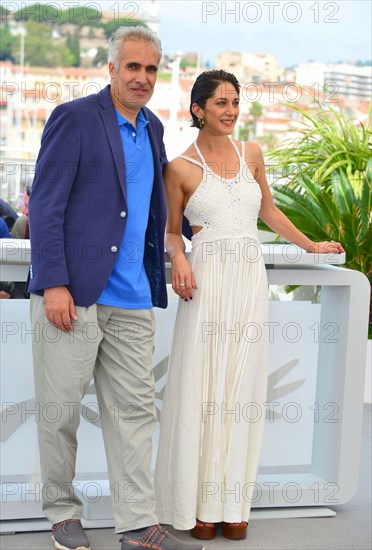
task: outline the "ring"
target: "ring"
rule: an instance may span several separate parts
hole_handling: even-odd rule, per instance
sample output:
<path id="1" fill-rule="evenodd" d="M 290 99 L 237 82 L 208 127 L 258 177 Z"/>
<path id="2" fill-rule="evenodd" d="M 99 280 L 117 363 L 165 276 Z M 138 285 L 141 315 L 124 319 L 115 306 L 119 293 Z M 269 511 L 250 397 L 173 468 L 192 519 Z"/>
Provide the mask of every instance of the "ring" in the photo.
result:
<path id="1" fill-rule="evenodd" d="M 185 285 L 185 283 L 181 283 L 180 282 L 179 287 L 184 287 Z"/>

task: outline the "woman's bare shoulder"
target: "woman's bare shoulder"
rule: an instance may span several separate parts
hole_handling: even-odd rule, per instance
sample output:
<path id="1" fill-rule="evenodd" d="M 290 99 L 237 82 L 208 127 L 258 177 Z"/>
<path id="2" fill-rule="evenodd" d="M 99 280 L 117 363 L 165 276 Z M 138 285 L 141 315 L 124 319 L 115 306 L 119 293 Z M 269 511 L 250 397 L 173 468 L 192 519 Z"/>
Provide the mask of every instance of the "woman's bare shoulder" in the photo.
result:
<path id="1" fill-rule="evenodd" d="M 172 174 L 177 174 L 182 173 L 187 170 L 190 170 L 190 162 L 186 159 L 181 157 L 186 157 L 189 159 L 194 160 L 200 162 L 200 159 L 196 152 L 195 148 L 191 144 L 182 154 L 174 158 L 167 166 L 167 171 Z"/>
<path id="2" fill-rule="evenodd" d="M 167 164 L 166 171 L 166 176 L 171 176 L 179 175 L 183 173 L 185 169 L 185 161 L 184 161 L 178 157 L 177 157 Z"/>
<path id="3" fill-rule="evenodd" d="M 244 141 L 245 149 L 247 151 L 251 153 L 252 154 L 259 154 L 261 153 L 261 149 L 260 145 L 256 142 L 252 141 Z M 234 139 L 235 143 L 242 143 L 235 140 Z"/>
<path id="4" fill-rule="evenodd" d="M 256 155 L 261 153 L 261 149 L 258 143 L 251 141 L 247 141 L 234 139 L 232 140 L 238 148 L 241 153 L 242 151 L 242 143 L 244 143 L 245 150 L 245 154 Z"/>
<path id="5" fill-rule="evenodd" d="M 190 164 L 185 160 L 179 157 L 177 157 L 167 164 L 167 165 L 165 173 L 166 177 L 179 177 L 185 174 L 187 174 L 188 168 Z"/>

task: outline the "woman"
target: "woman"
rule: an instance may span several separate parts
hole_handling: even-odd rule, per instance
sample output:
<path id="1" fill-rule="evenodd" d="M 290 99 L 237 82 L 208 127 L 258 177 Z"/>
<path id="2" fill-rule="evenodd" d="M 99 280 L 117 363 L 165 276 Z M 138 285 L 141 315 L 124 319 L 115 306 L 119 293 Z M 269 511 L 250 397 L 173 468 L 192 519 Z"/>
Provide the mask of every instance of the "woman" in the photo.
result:
<path id="1" fill-rule="evenodd" d="M 265 415 L 267 380 L 268 339 L 264 327 L 268 317 L 268 294 L 266 273 L 257 234 L 257 216 L 261 217 L 268 226 L 288 240 L 311 252 L 343 252 L 342 246 L 335 242 L 314 243 L 298 230 L 274 205 L 266 178 L 263 158 L 258 144 L 234 141 L 230 138 L 239 114 L 239 84 L 235 76 L 224 71 L 213 70 L 202 73 L 197 79 L 192 89 L 190 110 L 194 126 L 199 128 L 198 138 L 183 154 L 168 165 L 165 178 L 168 211 L 166 245 L 172 263 L 172 287 L 181 298 L 178 310 L 169 365 L 168 379 L 163 402 L 159 448 L 155 477 L 159 522 L 171 524 L 177 529 L 191 529 L 193 537 L 206 539 L 215 537 L 216 524 L 222 522 L 222 535 L 232 539 L 245 538 L 259 459 Z M 189 222 L 193 233 L 191 255 L 187 261 L 181 232 L 183 213 Z"/>

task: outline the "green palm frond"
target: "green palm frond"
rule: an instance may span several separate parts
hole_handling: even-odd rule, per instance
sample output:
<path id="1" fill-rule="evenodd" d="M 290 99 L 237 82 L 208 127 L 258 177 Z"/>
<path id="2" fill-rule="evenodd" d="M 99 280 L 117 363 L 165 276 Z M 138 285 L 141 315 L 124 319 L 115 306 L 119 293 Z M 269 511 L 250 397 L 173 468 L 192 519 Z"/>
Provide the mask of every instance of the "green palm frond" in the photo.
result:
<path id="1" fill-rule="evenodd" d="M 285 291 L 288 295 L 291 292 L 293 292 L 299 288 L 300 288 L 300 285 L 285 285 L 284 288 Z"/>
<path id="2" fill-rule="evenodd" d="M 371 127 L 372 106 L 371 100 L 366 124 L 356 123 L 336 107 L 315 102 L 316 109 L 305 109 L 291 104 L 292 109 L 302 116 L 301 127 L 294 129 L 281 145 L 269 154 L 269 159 L 274 161 L 280 179 L 271 187 L 274 200 L 278 208 L 294 223 L 297 228 L 314 241 L 336 240 L 341 242 L 346 252 L 346 267 L 358 270 L 366 274 L 372 283 L 372 135 Z M 372 311 L 369 319 L 372 327 Z"/>
<path id="3" fill-rule="evenodd" d="M 332 189 L 335 202 L 341 214 L 346 213 L 351 213 L 352 208 L 355 203 L 356 199 L 353 189 L 346 175 L 343 171 L 341 171 L 332 173 Z"/>
<path id="4" fill-rule="evenodd" d="M 368 161 L 362 184 L 361 195 L 360 201 L 362 206 L 361 211 L 361 216 L 363 224 L 365 231 L 367 231 L 368 226 L 371 222 L 372 202 L 372 156 Z M 372 250 L 372 244 L 371 247 Z"/>
<path id="5" fill-rule="evenodd" d="M 350 159 L 346 159 L 338 160 L 337 162 L 333 162 L 327 169 L 325 169 L 328 164 L 334 159 L 329 157 L 317 171 L 318 178 L 317 178 L 320 184 L 324 183 L 333 172 L 341 167 L 345 167 L 350 165 Z"/>
<path id="6" fill-rule="evenodd" d="M 291 130 L 289 135 L 278 148 L 274 149 L 268 156 L 276 164 L 277 168 L 283 170 L 283 177 L 288 178 L 288 185 L 297 190 L 299 175 L 306 175 L 320 185 L 328 185 L 334 171 L 343 168 L 352 176 L 357 172 L 365 172 L 368 160 L 372 157 L 371 140 L 372 136 L 371 127 L 372 101 L 370 106 L 366 125 L 355 122 L 330 104 L 323 104 L 317 100 L 314 108 L 310 111 L 308 106 L 306 110 L 291 103 L 290 107 L 302 116 L 301 127 Z M 294 132 L 297 137 L 292 137 Z M 299 174 L 298 169 L 302 172 Z"/>
<path id="7" fill-rule="evenodd" d="M 345 171 L 339 170 L 332 175 L 330 192 L 327 192 L 306 176 L 299 177 L 297 191 L 285 185 L 273 184 L 272 189 L 273 197 L 277 207 L 295 224 L 297 228 L 314 241 L 329 240 L 333 239 L 341 242 L 346 250 L 346 266 L 367 273 L 372 270 L 371 252 L 372 248 L 371 223 L 372 203 L 372 189 L 365 175 L 363 182 L 362 194 L 360 198 L 356 196 Z"/>
<path id="8" fill-rule="evenodd" d="M 301 225 L 305 223 L 312 227 L 312 226 L 325 228 L 328 222 L 328 219 L 318 202 L 306 192 L 300 193 L 295 191 L 284 185 L 274 184 L 272 187 L 274 197 L 278 206 L 278 202 L 282 210 L 287 209 L 302 220 Z"/>

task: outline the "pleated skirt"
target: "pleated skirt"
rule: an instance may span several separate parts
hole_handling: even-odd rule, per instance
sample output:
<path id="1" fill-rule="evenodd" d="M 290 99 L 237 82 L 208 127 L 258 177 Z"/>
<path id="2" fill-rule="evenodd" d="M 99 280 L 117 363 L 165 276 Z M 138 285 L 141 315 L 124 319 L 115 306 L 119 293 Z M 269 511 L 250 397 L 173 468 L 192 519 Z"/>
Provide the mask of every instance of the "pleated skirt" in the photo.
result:
<path id="1" fill-rule="evenodd" d="M 160 435 L 155 476 L 158 521 L 184 531 L 194 527 L 196 518 L 206 522 L 233 522 L 248 521 L 255 486 L 265 418 L 265 405 L 267 385 L 268 347 L 268 293 L 266 271 L 258 241 L 250 237 L 224 238 L 204 243 L 196 234 L 189 261 L 195 277 L 197 287 L 190 302 L 180 300 L 175 324 L 160 423 Z"/>

